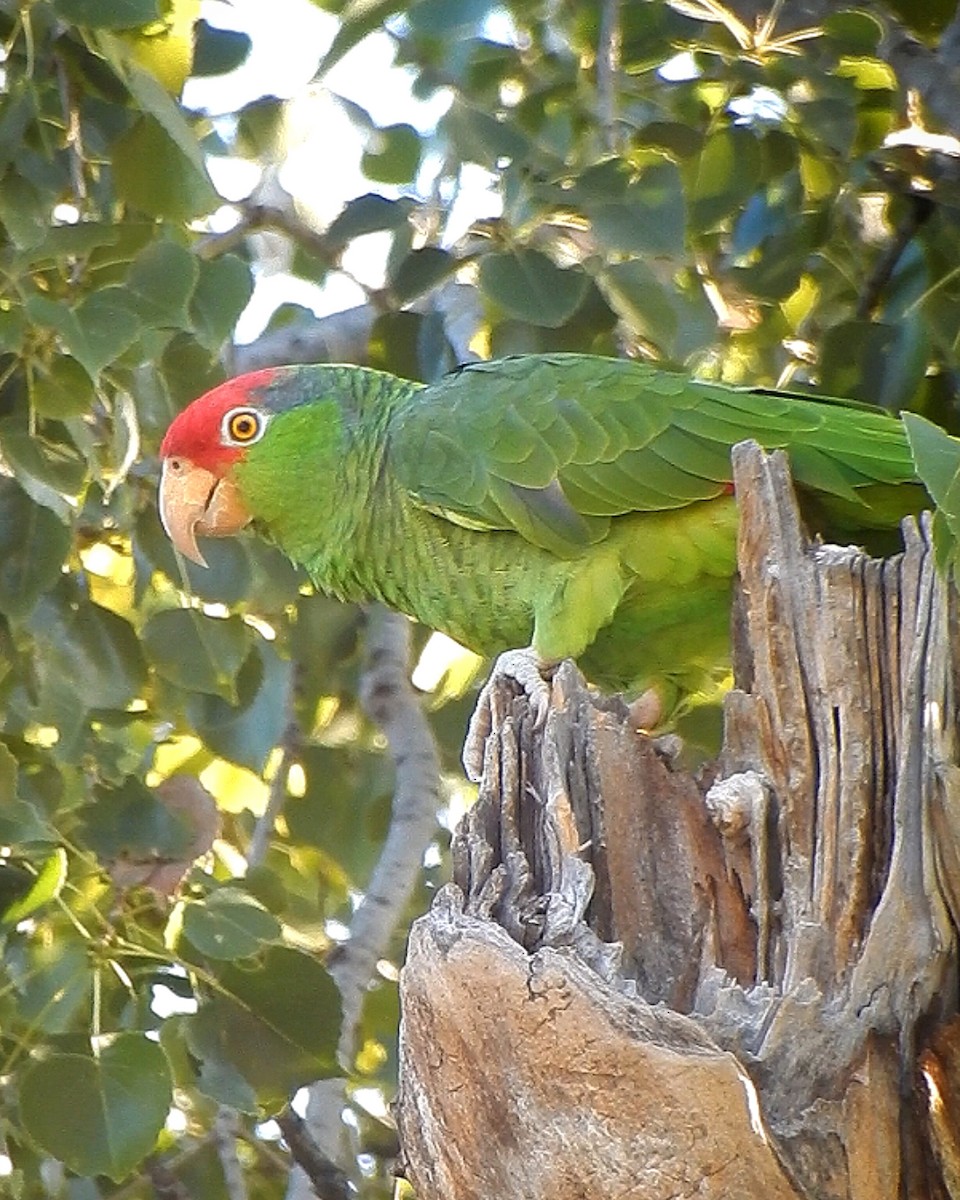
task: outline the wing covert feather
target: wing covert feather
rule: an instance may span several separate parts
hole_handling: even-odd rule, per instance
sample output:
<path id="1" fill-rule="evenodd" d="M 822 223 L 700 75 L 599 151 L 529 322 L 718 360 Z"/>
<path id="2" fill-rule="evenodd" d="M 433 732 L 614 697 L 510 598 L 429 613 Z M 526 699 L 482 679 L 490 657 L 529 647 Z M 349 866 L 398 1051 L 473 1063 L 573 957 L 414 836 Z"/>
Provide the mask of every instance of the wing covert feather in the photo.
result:
<path id="1" fill-rule="evenodd" d="M 886 414 L 839 401 L 704 383 L 643 363 L 576 354 L 529 356 L 472 364 L 432 385 L 416 390 L 392 418 L 388 433 L 388 466 L 417 504 L 473 528 L 513 529 L 532 542 L 567 558 L 606 535 L 610 517 L 630 512 L 670 510 L 727 493 L 731 479 L 730 449 L 736 442 L 753 437 L 767 448 L 789 448 L 797 482 L 858 504 L 857 487 L 880 483 L 901 483 L 915 478 L 901 423 Z"/>

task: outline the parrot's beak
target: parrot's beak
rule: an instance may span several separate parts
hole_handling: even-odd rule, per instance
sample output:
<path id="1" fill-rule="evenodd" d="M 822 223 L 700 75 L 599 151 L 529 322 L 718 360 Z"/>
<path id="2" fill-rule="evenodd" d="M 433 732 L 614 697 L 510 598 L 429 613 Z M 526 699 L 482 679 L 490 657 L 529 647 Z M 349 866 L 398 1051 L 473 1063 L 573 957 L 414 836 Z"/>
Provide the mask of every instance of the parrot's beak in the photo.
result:
<path id="1" fill-rule="evenodd" d="M 163 460 L 159 491 L 159 508 L 162 524 L 174 547 L 188 559 L 204 567 L 208 565 L 197 544 L 197 535 L 219 537 L 230 536 L 237 533 L 249 523 L 251 516 L 244 505 L 235 484 L 229 478 L 222 478 L 184 458 L 170 457 Z"/>

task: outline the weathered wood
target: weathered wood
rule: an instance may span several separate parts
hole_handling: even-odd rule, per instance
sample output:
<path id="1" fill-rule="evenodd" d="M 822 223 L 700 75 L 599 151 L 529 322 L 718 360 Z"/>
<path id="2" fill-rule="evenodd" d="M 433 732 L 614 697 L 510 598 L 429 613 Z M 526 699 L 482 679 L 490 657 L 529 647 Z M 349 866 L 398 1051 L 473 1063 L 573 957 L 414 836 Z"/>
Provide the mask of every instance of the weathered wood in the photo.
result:
<path id="1" fill-rule="evenodd" d="M 479 1197 L 809 1197 L 857 1200 L 960 1196 L 960 1069 L 955 922 L 960 896 L 960 769 L 956 765 L 956 659 L 948 633 L 957 621 L 948 590 L 934 572 L 926 525 L 907 525 L 904 554 L 881 563 L 857 551 L 813 543 L 803 532 L 784 459 L 747 444 L 733 452 L 740 511 L 740 595 L 734 629 L 735 687 L 726 700 L 724 749 L 714 771 L 695 778 L 678 769 L 632 727 L 624 704 L 589 691 L 571 663 L 556 672 L 545 729 L 535 729 L 527 704 L 504 686 L 497 695 L 478 802 L 454 837 L 454 880 L 414 929 L 402 978 L 401 1085 L 396 1109 L 408 1170 L 420 1200 Z"/>

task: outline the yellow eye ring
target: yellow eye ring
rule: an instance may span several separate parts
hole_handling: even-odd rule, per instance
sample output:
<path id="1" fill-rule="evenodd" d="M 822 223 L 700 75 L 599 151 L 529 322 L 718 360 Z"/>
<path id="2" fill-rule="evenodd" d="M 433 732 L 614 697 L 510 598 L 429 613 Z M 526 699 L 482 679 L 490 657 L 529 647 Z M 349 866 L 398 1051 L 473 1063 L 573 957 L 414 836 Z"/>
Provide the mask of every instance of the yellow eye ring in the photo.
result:
<path id="1" fill-rule="evenodd" d="M 244 446 L 256 441 L 261 437 L 265 427 L 265 422 L 257 411 L 247 408 L 232 410 L 225 415 L 223 423 L 223 439 L 226 444 L 238 446 Z"/>

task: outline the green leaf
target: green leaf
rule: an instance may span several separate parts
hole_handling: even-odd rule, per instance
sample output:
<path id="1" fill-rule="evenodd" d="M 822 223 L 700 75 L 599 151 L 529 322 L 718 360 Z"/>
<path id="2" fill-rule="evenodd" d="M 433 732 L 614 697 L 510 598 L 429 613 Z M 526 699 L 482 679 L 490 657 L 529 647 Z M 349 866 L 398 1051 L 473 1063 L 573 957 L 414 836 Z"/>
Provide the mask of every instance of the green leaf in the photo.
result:
<path id="1" fill-rule="evenodd" d="M 459 266 L 458 260 L 448 252 L 437 247 L 429 246 L 413 251 L 400 261 L 390 281 L 390 290 L 397 305 L 404 305 L 426 293 L 450 276 Z"/>
<path id="2" fill-rule="evenodd" d="M 236 538 L 205 539 L 204 552 L 209 567 L 204 568 L 190 562 L 185 563 L 187 591 L 201 600 L 230 604 L 241 602 L 248 596 L 251 582 L 250 546 L 255 544 Z M 162 529 L 155 506 L 151 505 L 141 513 L 136 529 L 134 547 L 139 574 L 145 557 L 151 568 L 159 569 L 179 585 L 183 583 L 171 543 Z"/>
<path id="3" fill-rule="evenodd" d="M 499 121 L 491 113 L 470 107 L 457 99 L 440 123 L 440 130 L 453 144 L 458 155 L 465 159 L 490 168 L 501 167 L 504 159 L 510 159 L 520 163 L 534 157 L 530 141 L 515 122 Z"/>
<path id="4" fill-rule="evenodd" d="M 562 269 L 539 250 L 521 249 L 515 252 L 488 254 L 481 262 L 479 274 L 480 287 L 487 297 L 510 315 L 533 324 L 554 328 L 559 327 L 573 316 L 586 294 L 590 278 L 579 268 Z"/>
<path id="5" fill-rule="evenodd" d="M 206 214 L 216 207 L 219 199 L 204 169 L 199 168 L 153 116 L 144 115 L 114 143 L 112 158 L 116 190 L 121 199 L 144 214 L 176 221 L 189 220 Z"/>
<path id="6" fill-rule="evenodd" d="M 23 944 L 18 963 L 20 1004 L 18 1014 L 22 1020 L 35 1026 L 33 1032 L 54 1035 L 76 1030 L 77 1013 L 88 1010 L 92 987 L 93 967 L 90 959 L 88 942 L 71 927 L 62 924 L 53 928 L 56 937 L 35 937 Z"/>
<path id="7" fill-rule="evenodd" d="M 194 25 L 195 47 L 192 73 L 197 76 L 207 76 L 227 73 L 239 67 L 248 57 L 252 44 L 249 36 L 245 33 L 234 30 L 218 28 L 201 19 Z"/>
<path id="8" fill-rule="evenodd" d="M 72 522 L 75 505 L 84 486 L 86 475 L 86 465 L 70 444 L 55 440 L 31 429 L 25 412 L 0 419 L 0 445 L 7 464 L 26 493 L 37 503 L 52 510 L 64 524 Z"/>
<path id="9" fill-rule="evenodd" d="M 621 197 L 615 199 L 601 198 L 587 201 L 583 206 L 598 240 L 605 250 L 639 254 L 668 254 L 678 257 L 684 252 L 686 205 L 679 169 L 672 163 L 657 163 L 625 187 Z"/>
<path id="10" fill-rule="evenodd" d="M 212 195 L 216 195 L 209 178 L 201 149 L 183 108 L 177 103 L 152 73 L 139 66 L 128 43 L 109 34 L 102 34 L 99 40 L 111 63 L 125 81 L 140 108 L 152 117 L 178 149 L 196 178 L 194 182 L 205 184 Z"/>
<path id="11" fill-rule="evenodd" d="M 71 531 L 49 509 L 35 504 L 16 481 L 7 477 L 0 477 L 0 613 L 19 620 L 30 612 L 41 595 L 55 585 L 59 579 L 62 565 L 71 545 Z"/>
<path id="12" fill-rule="evenodd" d="M 339 27 L 330 47 L 318 68 L 318 76 L 325 74 L 368 34 L 382 27 L 386 18 L 404 7 L 401 0 L 348 0 L 339 16 Z"/>
<path id="13" fill-rule="evenodd" d="M 759 184 L 761 169 L 761 153 L 757 137 L 747 129 L 721 128 L 714 131 L 707 139 L 700 157 L 692 164 L 690 225 L 698 232 L 708 232 L 716 228 L 726 218 L 741 209 Z"/>
<path id="14" fill-rule="evenodd" d="M 0 843 L 9 846 L 22 846 L 32 842 L 48 842 L 57 840 L 57 835 L 32 804 L 20 798 L 18 793 L 19 771 L 17 760 L 7 747 L 0 742 Z"/>
<path id="15" fill-rule="evenodd" d="M 28 250 L 39 245 L 47 235 L 51 219 L 50 213 L 51 203 L 31 182 L 11 170 L 0 179 L 0 220 L 6 228 L 11 240 L 18 249 Z"/>
<path id="16" fill-rule="evenodd" d="M 346 245 L 355 238 L 369 233 L 396 229 L 406 223 L 412 210 L 412 206 L 409 200 L 390 200 L 374 193 L 367 193 L 349 201 L 328 228 L 327 238 L 332 246 Z"/>
<path id="17" fill-rule="evenodd" d="M 30 618 L 31 629 L 43 652 L 36 662 L 42 689 L 55 682 L 58 692 L 72 693 L 74 706 L 82 712 L 89 708 L 123 709 L 139 692 L 145 681 L 145 666 L 136 634 L 128 621 L 102 606 L 89 602 L 70 604 L 63 601 L 57 594 L 39 600 Z"/>
<path id="18" fill-rule="evenodd" d="M 362 155 L 361 169 L 366 177 L 379 182 L 398 185 L 410 182 L 415 176 L 420 164 L 422 146 L 420 136 L 414 127 L 408 124 L 396 124 L 376 130 L 367 149 Z"/>
<path id="19" fill-rule="evenodd" d="M 827 394 L 847 396 L 897 411 L 909 404 L 920 387 L 926 372 L 930 336 L 918 311 L 894 322 L 845 320 L 833 326 L 822 335 L 821 350 L 820 383 Z"/>
<path id="20" fill-rule="evenodd" d="M 92 405 L 95 395 L 95 387 L 89 374 L 76 359 L 62 354 L 54 359 L 47 369 L 37 370 L 34 375 L 31 395 L 35 411 L 40 416 L 62 420 L 83 415 Z"/>
<path id="21" fill-rule="evenodd" d="M 16 161 L 23 148 L 26 132 L 34 118 L 37 95 L 30 80 L 9 70 L 5 78 L 4 91 L 4 101 L 0 108 L 0 168 Z"/>
<path id="22" fill-rule="evenodd" d="M 0 802 L 15 798 L 17 794 L 18 763 L 16 758 L 5 744 L 0 743 Z"/>
<path id="23" fill-rule="evenodd" d="M 919 4 L 914 0 L 890 0 L 889 8 L 910 29 L 932 42 L 938 40 L 939 36 L 956 16 L 956 6 L 952 0 L 924 0 L 924 4 Z"/>
<path id="24" fill-rule="evenodd" d="M 262 771 L 268 756 L 282 736 L 288 702 L 292 667 L 290 662 L 281 658 L 269 643 L 257 642 L 237 675 L 235 704 L 220 697 L 199 693 L 188 698 L 186 708 L 198 734 L 214 753 L 258 772 Z"/>
<path id="25" fill-rule="evenodd" d="M 152 860 L 175 861 L 181 859 L 191 844 L 193 832 L 186 819 L 158 799 L 155 793 L 138 779 L 130 776 L 118 787 L 96 786 L 93 791 L 93 803 L 83 809 L 83 840 L 102 861 L 130 859 L 140 862 Z"/>
<path id="26" fill-rule="evenodd" d="M 392 768 L 384 755 L 353 746 L 305 746 L 301 756 L 305 779 L 305 790 L 302 796 L 288 798 L 284 813 L 294 843 L 318 846 L 356 886 L 361 886 L 375 865 L 388 829 L 393 790 Z"/>
<path id="27" fill-rule="evenodd" d="M 408 7 L 407 17 L 413 28 L 433 38 L 447 37 L 458 32 L 472 31 L 482 25 L 484 19 L 494 6 L 494 0 L 417 0 Z"/>
<path id="28" fill-rule="evenodd" d="M 128 275 L 124 291 L 133 310 L 146 326 L 189 328 L 191 321 L 186 308 L 199 277 L 199 268 L 196 257 L 183 247 L 165 240 L 147 246 L 136 258 Z"/>
<path id="29" fill-rule="evenodd" d="M 672 300 L 651 270 L 640 259 L 609 265 L 599 277 L 599 283 L 615 309 L 635 332 L 648 339 L 665 351 L 670 349 L 677 331 L 677 316 Z"/>
<path id="30" fill-rule="evenodd" d="M 951 436 L 937 425 L 916 413 L 905 412 L 900 415 L 906 430 L 914 463 L 917 473 L 935 502 L 942 509 L 949 498 L 960 476 L 960 440 Z M 952 520 L 960 519 L 960 509 L 944 514 Z"/>
<path id="31" fill-rule="evenodd" d="M 191 900 L 184 904 L 182 932 L 199 952 L 213 959 L 235 959 L 248 957 L 258 952 L 264 944 L 278 938 L 282 929 L 276 918 L 248 893 L 233 887 L 223 887 L 201 900 Z"/>
<path id="32" fill-rule="evenodd" d="M 368 340 L 368 354 L 369 364 L 376 369 L 387 371 L 404 378 L 421 379 L 418 345 L 425 318 L 423 314 L 410 311 L 395 311 L 380 314 L 373 323 Z"/>
<path id="33" fill-rule="evenodd" d="M 127 1176 L 152 1149 L 166 1119 L 172 1097 L 169 1069 L 162 1049 L 141 1033 L 120 1033 L 108 1040 L 95 1058 L 74 1054 L 54 1054 L 27 1067 L 20 1082 L 20 1115 L 26 1130 L 45 1150 L 81 1176 L 105 1175 L 117 1182 Z"/>
<path id="34" fill-rule="evenodd" d="M 231 334 L 253 291 L 253 283 L 249 265 L 237 255 L 228 254 L 200 264 L 199 276 L 190 305 L 190 313 L 197 339 L 212 353 L 218 354 L 224 343 Z"/>
<path id="35" fill-rule="evenodd" d="M 5 924 L 14 925 L 35 912 L 59 894 L 67 878 L 67 855 L 63 848 L 58 847 L 44 862 L 27 893 L 8 906 L 0 917 Z"/>
<path id="36" fill-rule="evenodd" d="M 140 330 L 140 324 L 133 312 L 123 289 L 119 287 L 107 287 L 88 296 L 74 310 L 38 294 L 29 295 L 26 306 L 28 315 L 37 323 L 49 326 L 59 333 L 67 349 L 83 366 L 95 383 L 101 370 L 117 358 L 135 341 Z"/>
<path id="37" fill-rule="evenodd" d="M 313 1080 L 339 1075 L 336 1053 L 340 1034 L 341 1006 L 339 991 L 324 966 L 312 956 L 286 946 L 268 946 L 257 961 L 215 963 L 218 990 L 190 1022 L 200 1027 L 207 1047 L 216 1048 L 217 1056 L 232 1064 L 255 1090 L 262 1105 L 274 1111 L 281 1107 L 295 1088 Z"/>
<path id="38" fill-rule="evenodd" d="M 119 29 L 142 26 L 158 19 L 160 15 L 157 0 L 53 0 L 53 8 L 63 20 L 93 28 L 108 29 Z"/>
<path id="39" fill-rule="evenodd" d="M 822 21 L 823 31 L 835 52 L 852 53 L 870 53 L 875 51 L 883 36 L 884 31 L 882 23 L 874 16 L 862 10 L 847 9 L 826 14 Z"/>
<path id="40" fill-rule="evenodd" d="M 237 695 L 236 676 L 249 652 L 251 640 L 250 631 L 238 615 L 223 619 L 206 616 L 194 609 L 178 608 L 159 612 L 148 620 L 142 631 L 142 641 L 148 660 L 161 677 L 189 691 L 211 694 L 232 702 Z"/>
<path id="41" fill-rule="evenodd" d="M 9 306 L 9 301 L 0 301 L 0 353 L 11 353 L 18 354 L 22 347 L 26 330 L 26 322 L 22 308 Z"/>

